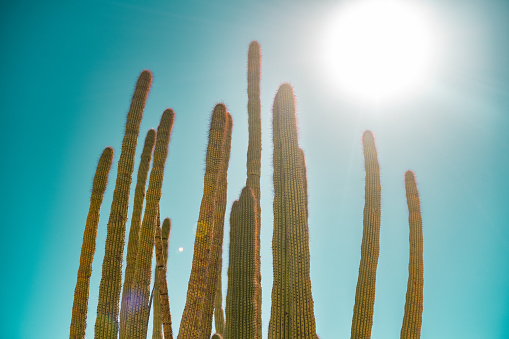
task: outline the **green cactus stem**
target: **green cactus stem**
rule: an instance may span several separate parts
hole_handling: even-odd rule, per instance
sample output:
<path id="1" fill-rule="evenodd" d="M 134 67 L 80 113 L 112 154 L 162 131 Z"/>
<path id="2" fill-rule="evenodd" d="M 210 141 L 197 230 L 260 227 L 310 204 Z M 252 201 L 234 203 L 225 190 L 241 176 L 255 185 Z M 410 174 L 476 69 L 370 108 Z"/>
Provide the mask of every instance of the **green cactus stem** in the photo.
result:
<path id="1" fill-rule="evenodd" d="M 162 317 L 160 289 L 160 284 L 158 274 L 158 269 L 156 269 L 154 273 L 154 288 L 153 315 L 153 330 L 152 339 L 163 339 L 162 322 Z M 164 261 L 164 266 L 166 267 L 168 259 L 168 239 L 170 234 L 171 226 L 171 221 L 168 217 L 163 221 L 162 230 L 162 245 Z M 166 274 L 163 276 L 166 277 Z M 169 313 L 169 306 L 168 311 Z"/>
<path id="2" fill-rule="evenodd" d="M 379 254 L 379 243 L 381 208 L 381 196 L 380 173 L 375 142 L 373 135 L 370 131 L 365 131 L 362 138 L 363 142 L 365 165 L 365 202 L 363 218 L 363 233 L 361 249 L 361 258 L 356 292 L 351 331 L 351 339 L 369 339 L 371 334 L 375 296 L 376 273 Z"/>
<path id="3" fill-rule="evenodd" d="M 96 247 L 96 242 L 100 211 L 104 193 L 106 189 L 114 152 L 111 147 L 106 147 L 103 152 L 98 163 L 93 182 L 92 191 L 89 210 L 86 222 L 80 258 L 80 263 L 77 275 L 77 281 L 75 289 L 70 330 L 70 339 L 83 339 L 85 335 L 88 306 L 90 279 L 92 272 L 92 265 Z"/>
<path id="4" fill-rule="evenodd" d="M 116 182 L 107 229 L 104 260 L 103 260 L 95 327 L 95 337 L 103 339 L 116 339 L 118 334 L 119 326 L 118 320 L 119 316 L 119 303 L 121 288 L 123 253 L 131 182 L 138 135 L 146 100 L 152 81 L 152 73 L 145 69 L 139 76 L 127 117 L 126 127 L 118 166 Z"/>

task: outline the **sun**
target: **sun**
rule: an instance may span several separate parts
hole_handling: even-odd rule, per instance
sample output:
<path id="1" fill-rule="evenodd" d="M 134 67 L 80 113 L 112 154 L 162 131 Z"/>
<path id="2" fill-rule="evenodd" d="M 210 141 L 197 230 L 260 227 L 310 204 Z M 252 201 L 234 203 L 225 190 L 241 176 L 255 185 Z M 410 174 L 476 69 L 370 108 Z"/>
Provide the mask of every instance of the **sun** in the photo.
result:
<path id="1" fill-rule="evenodd" d="M 338 85 L 342 91 L 358 99 L 380 102 L 393 100 L 419 89 L 425 82 L 433 70 L 436 54 L 434 27 L 428 11 L 413 0 L 357 0 L 341 7 L 330 19 L 320 51 L 321 59 L 328 76 Z"/>

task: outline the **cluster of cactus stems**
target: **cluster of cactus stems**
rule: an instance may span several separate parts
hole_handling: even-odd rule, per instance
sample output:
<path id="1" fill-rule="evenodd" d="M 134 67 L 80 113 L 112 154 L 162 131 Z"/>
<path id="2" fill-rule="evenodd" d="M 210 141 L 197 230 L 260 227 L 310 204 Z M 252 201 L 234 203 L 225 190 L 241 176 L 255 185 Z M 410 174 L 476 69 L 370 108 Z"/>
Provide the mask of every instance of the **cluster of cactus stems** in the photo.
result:
<path id="1" fill-rule="evenodd" d="M 198 218 L 191 272 L 188 285 L 187 297 L 177 339 L 262 339 L 261 306 L 260 239 L 261 215 L 260 210 L 261 124 L 260 86 L 261 53 L 259 43 L 253 40 L 248 49 L 248 111 L 249 135 L 246 185 L 231 208 L 228 274 L 225 312 L 222 306 L 222 283 L 221 279 L 225 214 L 227 201 L 227 174 L 231 148 L 232 118 L 224 104 L 217 104 L 212 113 L 206 157 L 203 195 Z M 173 109 L 164 110 L 157 132 L 151 128 L 146 136 L 138 172 L 126 258 L 126 266 L 120 306 L 122 262 L 130 189 L 139 129 L 153 74 L 145 70 L 140 74 L 128 114 L 108 224 L 95 327 L 95 338 L 147 338 L 148 321 L 153 300 L 153 339 L 173 339 L 167 276 L 168 246 L 171 224 L 169 217 L 160 225 L 160 203 L 165 166 L 174 119 Z M 273 261 L 273 280 L 268 338 L 317 338 L 310 275 L 307 168 L 304 152 L 299 146 L 293 88 L 288 84 L 282 84 L 275 97 L 273 107 L 274 226 L 272 243 Z M 365 199 L 361 253 L 351 332 L 351 339 L 367 339 L 371 337 L 379 245 L 381 206 L 380 172 L 374 137 L 369 130 L 362 136 L 365 162 Z M 113 157 L 113 149 L 107 146 L 100 158 L 94 179 L 89 212 L 86 222 L 71 319 L 70 338 L 85 338 L 90 279 L 101 205 Z M 401 339 L 420 339 L 423 305 L 423 239 L 419 197 L 413 172 L 407 171 L 404 176 L 409 214 L 410 242 L 409 274 L 404 316 L 401 332 Z M 156 266 L 151 296 L 152 257 L 155 248 Z M 213 318 L 216 331 L 211 337 Z M 148 176 L 151 160 L 153 168 Z"/>

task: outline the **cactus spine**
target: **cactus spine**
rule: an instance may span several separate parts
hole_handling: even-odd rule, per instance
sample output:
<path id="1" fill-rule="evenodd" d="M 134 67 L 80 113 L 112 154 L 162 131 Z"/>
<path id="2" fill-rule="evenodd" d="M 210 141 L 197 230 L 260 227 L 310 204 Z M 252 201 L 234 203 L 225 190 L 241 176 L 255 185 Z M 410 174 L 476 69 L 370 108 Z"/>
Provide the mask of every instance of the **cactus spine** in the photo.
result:
<path id="1" fill-rule="evenodd" d="M 163 339 L 162 326 L 161 300 L 160 285 L 158 273 L 158 270 L 159 263 L 155 271 L 154 284 L 153 317 L 153 330 L 152 339 Z M 167 217 L 163 222 L 161 235 L 162 239 L 162 246 L 165 271 L 167 266 L 168 256 L 168 239 L 170 234 L 171 228 L 171 220 Z M 163 277 L 166 279 L 166 272 Z M 170 321 L 170 329 L 171 327 L 171 319 Z M 169 306 L 168 311 L 169 313 Z"/>
<path id="2" fill-rule="evenodd" d="M 307 220 L 306 195 L 302 178 L 302 173 L 297 131 L 293 90 L 289 84 L 283 84 L 279 89 L 274 101 L 273 112 L 273 135 L 274 151 L 273 155 L 274 171 L 273 177 L 274 181 L 274 229 L 272 245 L 273 251 L 273 270 L 274 276 L 272 292 L 271 317 L 269 324 L 269 338 L 316 338 L 316 332 L 310 276 L 309 232 Z"/>
<path id="3" fill-rule="evenodd" d="M 407 171 L 405 174 L 405 183 L 407 202 L 409 213 L 409 227 L 410 231 L 409 238 L 410 246 L 409 269 L 409 273 L 406 297 L 405 310 L 401 332 L 401 339 L 419 339 L 421 331 L 423 304 L 423 246 L 422 223 L 419 196 L 413 171 Z"/>
<path id="4" fill-rule="evenodd" d="M 131 289 L 131 298 L 128 311 L 126 338 L 146 338 L 147 332 L 147 322 L 149 310 L 150 285 L 152 256 L 154 247 L 154 235 L 157 218 L 163 180 L 165 163 L 168 153 L 168 148 L 174 120 L 174 113 L 172 109 L 167 109 L 163 112 L 157 132 L 156 144 L 155 145 L 153 166 L 150 175 L 149 184 L 146 195 L 146 203 L 144 215 L 140 231 L 139 243 L 136 260 L 134 277 Z"/>
<path id="5" fill-rule="evenodd" d="M 129 234 L 124 282 L 123 287 L 120 314 L 120 326 L 119 339 L 125 339 L 126 325 L 128 304 L 131 294 L 131 286 L 134 274 L 136 255 L 138 248 L 139 236 L 139 232 L 141 224 L 143 205 L 145 198 L 145 189 L 156 136 L 156 130 L 150 129 L 147 134 L 145 139 L 144 146 L 138 171 L 136 189 L 135 187 L 134 203 Z"/>
<path id="6" fill-rule="evenodd" d="M 371 331 L 373 320 L 373 312 L 375 297 L 376 271 L 379 253 L 379 243 L 381 208 L 381 192 L 379 168 L 375 143 L 373 135 L 370 131 L 365 131 L 363 135 L 363 142 L 365 165 L 365 203 L 363 217 L 363 233 L 361 249 L 361 258 L 356 292 L 351 331 L 351 339 L 369 339 L 371 336 Z"/>
<path id="7" fill-rule="evenodd" d="M 127 118 L 126 128 L 119 161 L 116 182 L 107 229 L 105 252 L 102 268 L 102 275 L 99 290 L 99 297 L 95 327 L 95 337 L 116 339 L 118 332 L 119 303 L 121 288 L 122 264 L 129 198 L 138 134 L 145 104 L 152 81 L 152 75 L 149 70 L 144 70 L 139 76 Z"/>
<path id="8" fill-rule="evenodd" d="M 261 115 L 260 92 L 260 80 L 261 58 L 260 44 L 256 41 L 251 41 L 248 52 L 248 112 L 249 140 L 247 156 L 247 176 L 246 185 L 250 187 L 254 193 L 257 205 L 257 213 L 256 218 L 257 226 L 256 239 L 258 246 L 256 246 L 255 259 L 258 262 L 256 266 L 258 270 L 256 273 L 258 282 L 257 286 L 258 290 L 256 294 L 257 300 L 256 316 L 257 328 L 257 338 L 262 338 L 261 308 L 262 298 L 261 282 L 260 261 L 260 233 L 261 217 L 260 194 L 261 156 Z"/>
<path id="9" fill-rule="evenodd" d="M 106 189 L 114 152 L 111 147 L 106 147 L 103 152 L 98 163 L 93 182 L 92 191 L 89 210 L 86 222 L 80 258 L 80 263 L 77 275 L 77 281 L 75 289 L 70 330 L 70 338 L 76 339 L 85 337 L 90 282 L 90 278 L 92 273 L 92 264 L 96 247 L 96 242 L 100 211 L 104 193 Z"/>
<path id="10" fill-rule="evenodd" d="M 240 198 L 233 203 L 230 218 L 230 239 L 227 300 L 226 307 L 226 326 L 225 337 L 229 339 L 248 339 L 257 337 L 257 315 L 261 312 L 257 311 L 258 303 L 257 293 L 259 292 L 257 274 L 259 270 L 256 254 L 259 246 L 257 240 L 257 204 L 256 199 L 250 187 L 246 186 L 242 191 Z"/>
<path id="11" fill-rule="evenodd" d="M 201 338 L 209 338 L 211 334 L 212 320 L 214 308 L 215 296 L 218 280 L 221 274 L 222 268 L 222 253 L 224 234 L 224 222 L 227 199 L 227 173 L 229 162 L 231 145 L 232 125 L 232 120 L 231 115 L 227 114 L 226 129 L 226 139 L 223 148 L 223 154 L 219 172 L 216 196 L 215 200 L 214 223 L 213 235 L 210 260 L 207 284 L 207 288 L 202 319 L 202 329 Z"/>
<path id="12" fill-rule="evenodd" d="M 203 314 L 203 306 L 207 289 L 208 272 L 214 225 L 214 215 L 218 178 L 218 174 L 221 166 L 226 138 L 227 117 L 229 114 L 223 104 L 219 104 L 214 107 L 209 133 L 209 139 L 206 157 L 206 167 L 204 181 L 204 189 L 197 226 L 193 257 L 193 262 L 188 287 L 186 303 L 179 328 L 178 339 L 194 339 L 199 338 L 201 331 L 201 322 Z"/>

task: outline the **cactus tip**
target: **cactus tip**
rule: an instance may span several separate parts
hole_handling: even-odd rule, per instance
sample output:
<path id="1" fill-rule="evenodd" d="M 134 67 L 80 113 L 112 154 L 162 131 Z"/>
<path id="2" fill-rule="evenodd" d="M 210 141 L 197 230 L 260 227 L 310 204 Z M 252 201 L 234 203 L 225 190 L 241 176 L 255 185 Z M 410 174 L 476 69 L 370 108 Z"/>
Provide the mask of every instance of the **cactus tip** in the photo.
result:
<path id="1" fill-rule="evenodd" d="M 367 131 L 364 131 L 362 138 L 364 143 L 368 141 L 374 141 L 374 137 L 373 133 L 369 130 L 365 130 Z"/>
<path id="2" fill-rule="evenodd" d="M 405 180 L 406 182 L 415 181 L 415 176 L 413 171 L 409 170 L 408 169 L 405 173 Z"/>

